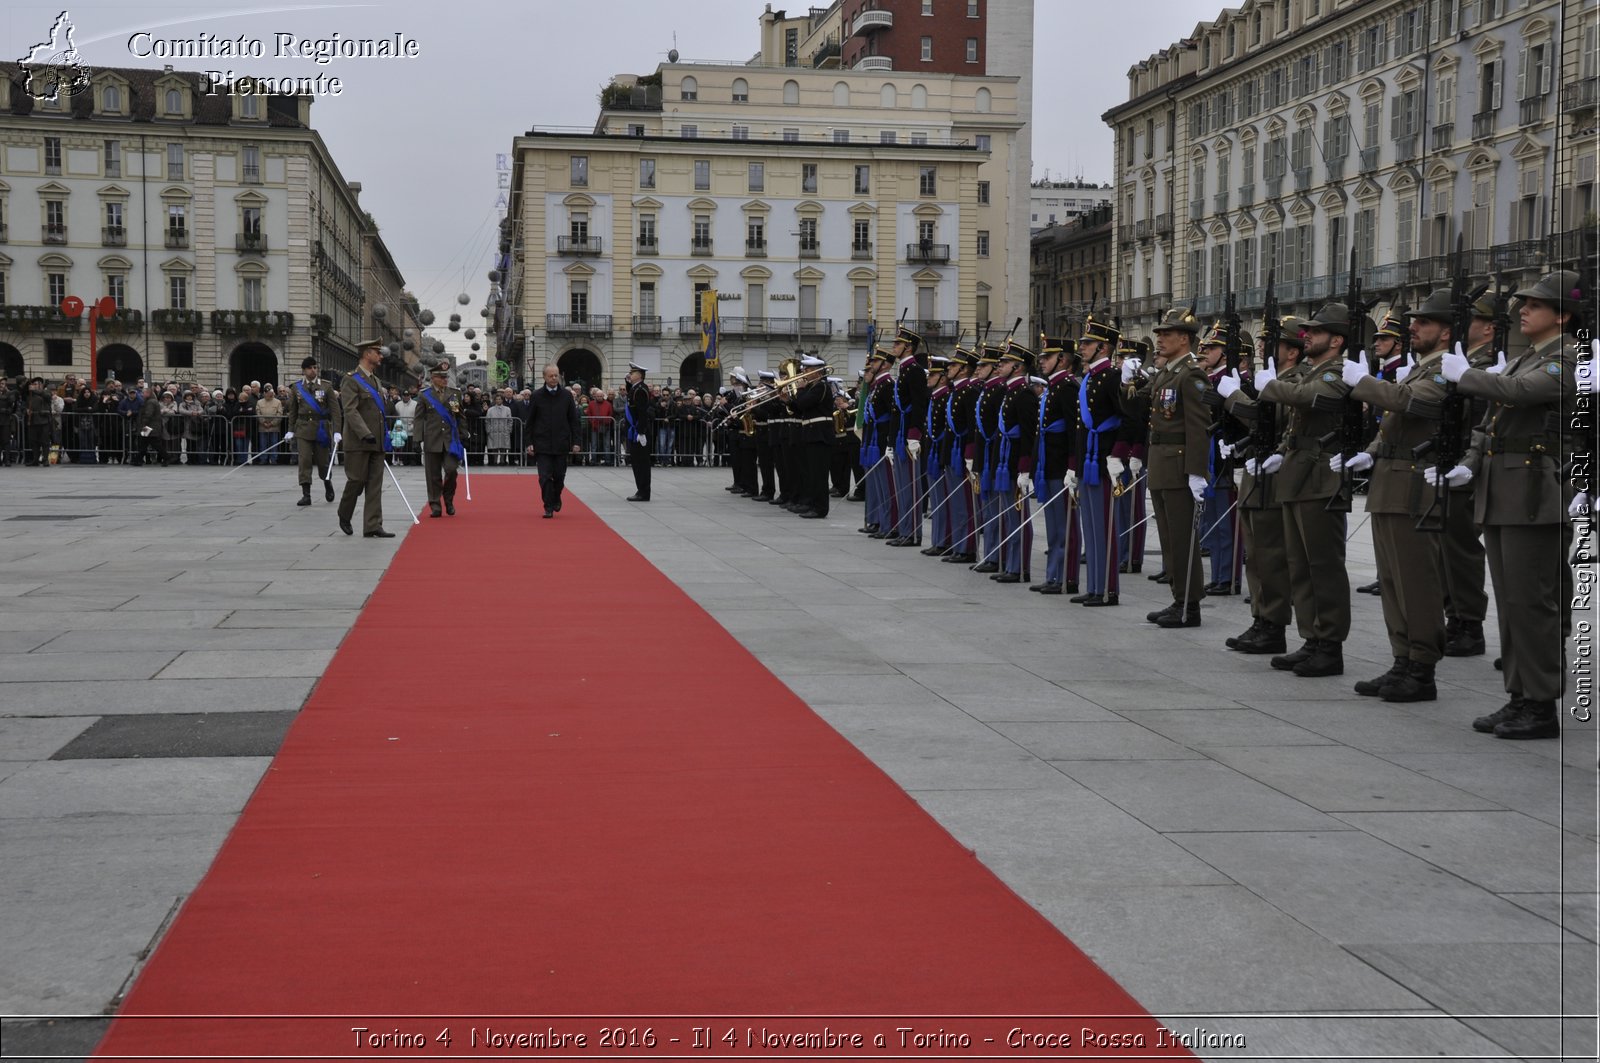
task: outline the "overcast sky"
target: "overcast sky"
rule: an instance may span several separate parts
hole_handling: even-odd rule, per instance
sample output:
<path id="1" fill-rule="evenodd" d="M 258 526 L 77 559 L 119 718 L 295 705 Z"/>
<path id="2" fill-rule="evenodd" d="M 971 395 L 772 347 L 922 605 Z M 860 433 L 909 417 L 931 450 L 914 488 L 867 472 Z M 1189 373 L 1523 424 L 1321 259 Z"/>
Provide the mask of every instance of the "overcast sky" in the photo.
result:
<path id="1" fill-rule="evenodd" d="M 130 36 L 145 29 L 161 39 L 245 36 L 265 42 L 265 59 L 170 60 L 178 69 L 216 69 L 271 76 L 337 76 L 343 81 L 343 95 L 318 100 L 311 116 L 347 179 L 363 183 L 362 204 L 373 213 L 411 291 L 443 318 L 454 309 L 458 292 L 472 295 L 467 322 L 474 325 L 486 291 L 495 227 L 495 154 L 508 152 L 512 138 L 532 125 L 593 127 L 599 90 L 615 73 L 652 71 L 675 43 L 684 60 L 748 60 L 758 48 L 762 0 L 388 0 L 360 4 L 176 3 L 7 0 L 0 16 L 1 55 L 13 60 L 44 35 L 65 5 L 77 28 L 75 43 L 88 66 L 161 66 L 163 60 L 130 55 Z M 1223 5 L 1213 0 L 1138 0 L 1120 4 L 1076 0 L 1035 0 L 1033 176 L 1111 179 L 1112 137 L 1099 115 L 1126 97 L 1126 68 L 1218 14 Z M 300 37 L 405 35 L 418 41 L 419 58 L 336 60 L 326 65 L 272 56 L 277 32 Z"/>

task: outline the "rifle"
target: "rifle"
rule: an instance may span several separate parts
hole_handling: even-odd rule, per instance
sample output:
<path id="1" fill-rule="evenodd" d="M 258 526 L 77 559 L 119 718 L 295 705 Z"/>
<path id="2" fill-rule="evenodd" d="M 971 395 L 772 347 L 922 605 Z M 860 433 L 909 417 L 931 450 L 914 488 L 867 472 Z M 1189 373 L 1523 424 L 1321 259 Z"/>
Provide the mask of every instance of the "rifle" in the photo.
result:
<path id="1" fill-rule="evenodd" d="M 1413 458 L 1432 454 L 1437 472 L 1433 499 L 1415 525 L 1418 531 L 1442 533 L 1448 522 L 1451 494 L 1444 475 L 1459 463 L 1467 448 L 1468 402 L 1454 383 L 1446 383 L 1446 395 L 1439 405 L 1438 421 L 1433 438 L 1413 447 Z M 1465 344 L 1472 318 L 1472 304 L 1489 288 L 1487 282 L 1469 291 L 1470 280 L 1465 269 L 1462 238 L 1458 236 L 1451 282 L 1452 317 L 1450 342 Z M 1413 404 L 1419 414 L 1426 413 L 1417 402 Z"/>
<path id="2" fill-rule="evenodd" d="M 1259 401 L 1259 396 L 1258 401 L 1250 406 L 1239 406 L 1237 413 L 1244 419 L 1251 421 L 1251 430 L 1247 445 L 1251 456 L 1259 462 L 1275 450 L 1280 437 L 1276 403 Z M 1263 309 L 1262 364 L 1268 359 L 1275 359 L 1282 332 L 1282 324 L 1275 292 L 1275 270 L 1269 273 Z M 1258 473 L 1252 480 L 1251 490 L 1240 503 L 1241 510 L 1264 510 L 1267 506 L 1265 475 Z M 1255 505 L 1249 504 L 1259 497 Z"/>
<path id="3" fill-rule="evenodd" d="M 1349 466 L 1350 459 L 1365 446 L 1368 420 L 1362 401 L 1346 397 L 1340 401 L 1342 417 L 1339 427 L 1321 439 L 1323 445 L 1336 438 L 1344 462 L 1340 488 L 1329 500 L 1325 511 L 1347 513 L 1353 510 L 1354 475 Z M 1344 348 L 1351 361 L 1365 358 L 1371 371 L 1371 358 L 1366 349 L 1365 326 L 1368 312 L 1377 302 L 1364 303 L 1357 266 L 1357 247 L 1351 247 L 1347 291 L 1345 299 L 1350 325 Z"/>

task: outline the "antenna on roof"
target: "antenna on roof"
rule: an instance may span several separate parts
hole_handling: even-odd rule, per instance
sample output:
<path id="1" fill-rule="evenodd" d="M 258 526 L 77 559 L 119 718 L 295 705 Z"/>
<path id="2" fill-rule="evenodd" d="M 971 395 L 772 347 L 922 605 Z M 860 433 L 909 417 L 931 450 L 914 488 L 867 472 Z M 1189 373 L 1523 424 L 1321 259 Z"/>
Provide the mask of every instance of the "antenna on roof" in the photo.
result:
<path id="1" fill-rule="evenodd" d="M 677 46 L 676 32 L 674 30 L 673 37 L 673 48 L 667 52 L 667 58 L 669 63 L 677 63 L 679 59 L 679 53 Z"/>

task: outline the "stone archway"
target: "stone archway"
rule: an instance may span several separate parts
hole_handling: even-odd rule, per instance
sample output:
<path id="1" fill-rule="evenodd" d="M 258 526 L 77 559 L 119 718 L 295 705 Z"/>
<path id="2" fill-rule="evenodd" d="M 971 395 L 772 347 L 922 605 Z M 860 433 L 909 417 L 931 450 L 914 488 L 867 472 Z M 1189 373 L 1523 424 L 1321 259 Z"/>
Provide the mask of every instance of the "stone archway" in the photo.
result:
<path id="1" fill-rule="evenodd" d="M 270 383 L 276 387 L 279 383 L 280 366 L 278 354 L 269 346 L 258 341 L 247 341 L 236 346 L 229 357 L 229 383 L 231 387 L 238 388 L 253 381 L 259 381 L 264 385 Z"/>
<path id="2" fill-rule="evenodd" d="M 588 349 L 576 348 L 562 353 L 556 361 L 563 380 L 567 384 L 580 383 L 586 389 L 603 385 L 603 365 L 598 355 Z"/>
<path id="3" fill-rule="evenodd" d="M 100 383 L 112 378 L 129 386 L 144 376 L 145 368 L 141 355 L 133 348 L 125 344 L 112 344 L 98 349 L 96 357 Z"/>
<path id="4" fill-rule="evenodd" d="M 12 379 L 26 375 L 25 361 L 20 351 L 15 347 L 9 344 L 0 342 L 0 377 Z"/>
<path id="5" fill-rule="evenodd" d="M 718 371 L 705 368 L 705 354 L 697 352 L 688 356 L 681 361 L 678 371 L 678 386 L 683 392 L 692 389 L 704 393 L 708 391 L 714 395 L 721 384 L 721 375 Z"/>

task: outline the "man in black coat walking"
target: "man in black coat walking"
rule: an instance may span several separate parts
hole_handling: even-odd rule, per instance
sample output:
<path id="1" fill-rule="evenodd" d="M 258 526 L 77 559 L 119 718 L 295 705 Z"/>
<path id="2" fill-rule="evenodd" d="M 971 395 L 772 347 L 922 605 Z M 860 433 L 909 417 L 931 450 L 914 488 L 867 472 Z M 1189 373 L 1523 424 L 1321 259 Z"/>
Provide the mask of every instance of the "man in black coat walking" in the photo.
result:
<path id="1" fill-rule="evenodd" d="M 530 442 L 526 453 L 535 455 L 544 509 L 543 517 L 549 520 L 561 507 L 561 498 L 569 456 L 579 452 L 582 428 L 580 413 L 571 392 L 561 386 L 559 371 L 555 365 L 546 365 L 543 370 L 543 386 L 535 391 L 529 402 L 525 436 Z"/>

